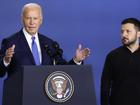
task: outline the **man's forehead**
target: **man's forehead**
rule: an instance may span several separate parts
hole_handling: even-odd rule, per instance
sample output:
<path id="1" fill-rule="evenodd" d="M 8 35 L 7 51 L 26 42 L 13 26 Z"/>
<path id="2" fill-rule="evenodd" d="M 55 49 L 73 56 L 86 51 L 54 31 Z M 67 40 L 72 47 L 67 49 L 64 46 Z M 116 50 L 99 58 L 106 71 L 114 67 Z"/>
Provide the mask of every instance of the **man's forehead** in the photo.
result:
<path id="1" fill-rule="evenodd" d="M 122 29 L 128 29 L 126 28 L 130 29 L 135 27 L 134 24 L 130 23 L 126 23 L 128 24 L 122 24 L 122 28 L 121 26 Z"/>

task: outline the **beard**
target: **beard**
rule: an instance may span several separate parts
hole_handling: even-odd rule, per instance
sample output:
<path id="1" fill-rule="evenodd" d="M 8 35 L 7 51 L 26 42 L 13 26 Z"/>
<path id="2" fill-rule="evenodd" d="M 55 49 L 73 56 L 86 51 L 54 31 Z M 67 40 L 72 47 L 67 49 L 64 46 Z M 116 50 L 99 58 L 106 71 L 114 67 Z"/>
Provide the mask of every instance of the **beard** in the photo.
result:
<path id="1" fill-rule="evenodd" d="M 122 44 L 125 46 L 129 46 L 135 44 L 137 40 L 137 38 L 132 39 L 134 40 L 130 40 L 127 38 L 123 37 L 122 40 Z"/>

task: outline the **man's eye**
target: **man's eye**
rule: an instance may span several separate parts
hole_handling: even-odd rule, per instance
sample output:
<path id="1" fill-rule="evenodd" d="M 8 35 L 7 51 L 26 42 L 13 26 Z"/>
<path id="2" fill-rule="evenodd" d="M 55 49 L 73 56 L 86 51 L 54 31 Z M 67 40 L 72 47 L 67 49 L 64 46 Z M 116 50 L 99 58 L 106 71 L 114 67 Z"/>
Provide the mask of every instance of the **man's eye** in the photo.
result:
<path id="1" fill-rule="evenodd" d="M 130 33 L 132 31 L 128 30 L 127 29 L 127 33 Z"/>
<path id="2" fill-rule="evenodd" d="M 34 18 L 35 20 L 39 18 Z"/>
<path id="3" fill-rule="evenodd" d="M 26 17 L 26 19 L 30 19 L 30 17 Z"/>

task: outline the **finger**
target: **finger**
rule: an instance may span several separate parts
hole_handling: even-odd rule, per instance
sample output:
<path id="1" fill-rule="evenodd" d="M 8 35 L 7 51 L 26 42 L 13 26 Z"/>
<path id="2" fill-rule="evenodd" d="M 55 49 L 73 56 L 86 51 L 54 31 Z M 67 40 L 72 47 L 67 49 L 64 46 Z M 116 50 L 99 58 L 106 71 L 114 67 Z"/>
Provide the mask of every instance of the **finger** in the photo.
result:
<path id="1" fill-rule="evenodd" d="M 12 47 L 13 51 L 15 48 L 15 44 L 13 44 Z"/>
<path id="2" fill-rule="evenodd" d="M 10 48 L 10 50 L 9 48 L 6 52 L 6 54 L 14 53 L 14 50 Z"/>
<path id="3" fill-rule="evenodd" d="M 8 49 L 7 48 L 5 55 L 7 57 L 11 57 L 14 53 L 14 46 L 12 49 L 12 47 Z"/>
<path id="4" fill-rule="evenodd" d="M 88 48 L 83 49 L 83 53 L 82 51 L 83 55 L 84 56 L 89 56 L 90 52 L 90 49 Z"/>
<path id="5" fill-rule="evenodd" d="M 8 58 L 12 58 L 13 56 L 13 54 L 9 54 L 11 55 L 7 55 L 4 57 Z"/>
<path id="6" fill-rule="evenodd" d="M 15 45 L 13 43 L 12 47 L 8 48 L 10 50 L 14 50 L 15 49 Z"/>
<path id="7" fill-rule="evenodd" d="M 8 50 L 6 51 L 10 52 L 14 52 L 15 46 L 16 45 L 12 45 L 12 47 L 8 48 Z"/>
<path id="8" fill-rule="evenodd" d="M 87 54 L 91 53 L 90 52 L 90 49 L 89 48 L 85 48 L 84 50 L 83 48 L 83 52 Z"/>
<path id="9" fill-rule="evenodd" d="M 89 56 L 90 52 L 90 49 L 88 48 L 86 48 L 86 52 Z"/>
<path id="10" fill-rule="evenodd" d="M 7 54 L 4 56 L 10 58 L 13 57 L 13 53 L 8 53 L 10 54 Z"/>
<path id="11" fill-rule="evenodd" d="M 14 52 L 14 50 L 10 48 L 11 49 L 7 49 L 6 53 L 7 51 L 7 53 Z"/>
<path id="12" fill-rule="evenodd" d="M 6 52 L 6 55 L 11 55 L 15 53 L 12 51 L 8 51 L 10 52 Z"/>
<path id="13" fill-rule="evenodd" d="M 78 46 L 79 51 L 80 50 L 82 49 L 82 45 L 80 43 Z"/>

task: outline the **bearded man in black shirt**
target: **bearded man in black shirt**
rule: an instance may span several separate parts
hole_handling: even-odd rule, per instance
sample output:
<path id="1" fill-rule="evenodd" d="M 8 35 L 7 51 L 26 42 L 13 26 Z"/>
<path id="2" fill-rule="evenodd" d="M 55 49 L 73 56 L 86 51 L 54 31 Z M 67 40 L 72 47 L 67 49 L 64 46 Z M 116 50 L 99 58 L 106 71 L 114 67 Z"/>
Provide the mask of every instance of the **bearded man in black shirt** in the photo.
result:
<path id="1" fill-rule="evenodd" d="M 140 22 L 138 19 L 134 18 L 128 18 L 124 20 L 123 20 L 121 24 L 121 35 L 122 43 L 123 45 L 116 49 L 112 51 L 107 55 L 103 70 L 101 80 L 101 105 L 140 105 L 140 47 L 139 43 L 140 31 Z"/>

